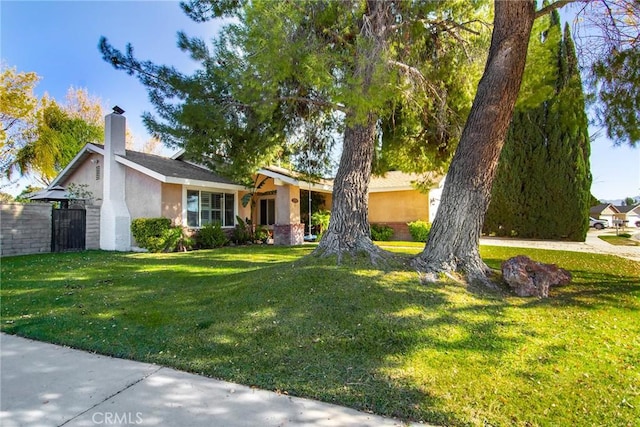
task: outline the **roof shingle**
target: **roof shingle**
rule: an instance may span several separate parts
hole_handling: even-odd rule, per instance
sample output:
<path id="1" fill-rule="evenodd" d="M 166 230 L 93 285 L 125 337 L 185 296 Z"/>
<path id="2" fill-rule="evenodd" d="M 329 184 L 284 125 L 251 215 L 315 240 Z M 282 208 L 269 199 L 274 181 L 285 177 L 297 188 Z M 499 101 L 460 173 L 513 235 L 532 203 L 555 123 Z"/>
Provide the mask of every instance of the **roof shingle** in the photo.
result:
<path id="1" fill-rule="evenodd" d="M 126 150 L 125 158 L 137 164 L 162 175 L 169 177 L 212 182 L 237 185 L 238 184 L 229 179 L 198 166 L 182 161 L 155 155 L 128 150 Z"/>

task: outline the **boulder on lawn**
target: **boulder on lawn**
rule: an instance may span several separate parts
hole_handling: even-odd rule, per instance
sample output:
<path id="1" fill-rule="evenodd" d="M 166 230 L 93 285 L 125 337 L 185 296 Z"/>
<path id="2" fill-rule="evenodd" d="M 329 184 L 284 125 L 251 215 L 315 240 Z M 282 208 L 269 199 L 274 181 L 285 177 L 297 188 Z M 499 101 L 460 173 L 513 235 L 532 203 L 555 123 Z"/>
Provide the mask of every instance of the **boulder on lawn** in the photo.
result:
<path id="1" fill-rule="evenodd" d="M 572 277 L 571 273 L 553 264 L 545 264 L 534 261 L 527 257 L 521 255 L 509 259 L 502 263 L 501 269 L 502 269 L 503 280 L 513 289 L 518 296 L 526 297 L 527 296 L 548 297 L 549 288 L 552 286 L 564 285 L 570 283 Z"/>

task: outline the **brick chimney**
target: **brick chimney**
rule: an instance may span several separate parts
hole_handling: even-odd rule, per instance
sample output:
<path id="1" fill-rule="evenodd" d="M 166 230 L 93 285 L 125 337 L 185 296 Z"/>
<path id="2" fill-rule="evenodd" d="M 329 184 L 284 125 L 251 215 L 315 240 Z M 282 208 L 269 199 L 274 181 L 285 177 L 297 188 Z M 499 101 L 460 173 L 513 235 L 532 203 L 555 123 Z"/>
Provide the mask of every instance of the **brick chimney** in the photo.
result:
<path id="1" fill-rule="evenodd" d="M 100 248 L 104 250 L 127 251 L 131 250 L 131 235 L 130 228 L 131 218 L 126 204 L 125 183 L 125 167 L 116 161 L 116 155 L 125 155 L 125 144 L 126 122 L 125 117 L 117 113 L 110 113 L 105 118 L 103 197 L 101 208 L 100 229 Z"/>

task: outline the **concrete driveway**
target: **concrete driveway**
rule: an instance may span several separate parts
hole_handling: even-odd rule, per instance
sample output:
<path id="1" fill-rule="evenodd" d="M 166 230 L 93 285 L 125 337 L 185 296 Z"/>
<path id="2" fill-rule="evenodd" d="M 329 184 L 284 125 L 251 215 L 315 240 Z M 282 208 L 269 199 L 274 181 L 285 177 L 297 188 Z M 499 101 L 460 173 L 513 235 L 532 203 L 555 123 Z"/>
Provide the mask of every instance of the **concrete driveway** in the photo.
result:
<path id="1" fill-rule="evenodd" d="M 615 229 L 610 229 L 600 230 L 590 229 L 587 235 L 585 242 L 571 242 L 542 240 L 489 237 L 484 237 L 480 239 L 480 244 L 488 246 L 504 246 L 528 248 L 535 248 L 551 250 L 559 250 L 585 252 L 615 255 L 636 261 L 640 261 L 640 246 L 618 246 L 610 244 L 597 237 L 600 235 L 609 234 L 615 235 Z M 625 231 L 632 234 L 640 234 L 640 230 L 630 228 Z"/>

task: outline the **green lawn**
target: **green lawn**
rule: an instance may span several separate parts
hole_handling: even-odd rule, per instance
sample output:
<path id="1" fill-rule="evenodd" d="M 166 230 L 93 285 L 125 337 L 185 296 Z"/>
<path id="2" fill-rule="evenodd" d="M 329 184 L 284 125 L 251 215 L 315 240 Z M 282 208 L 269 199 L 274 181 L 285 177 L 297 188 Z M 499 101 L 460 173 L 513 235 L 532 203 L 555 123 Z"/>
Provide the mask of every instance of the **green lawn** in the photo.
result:
<path id="1" fill-rule="evenodd" d="M 335 266 L 334 261 L 303 258 L 312 248 L 251 247 L 169 254 L 127 254 L 100 252 L 37 255 L 3 258 L 1 263 L 2 331 L 115 356 L 156 363 L 240 383 L 341 404 L 386 415 L 444 425 L 591 426 L 636 426 L 640 417 L 640 263 L 614 257 L 591 254 L 484 246 L 482 256 L 496 269 L 502 260 L 522 253 L 544 262 L 553 262 L 574 272 L 574 283 L 554 290 L 550 299 L 529 299 L 467 290 L 455 284 L 420 286 L 416 272 L 399 268 L 387 271 Z M 418 253 L 421 247 L 393 250 Z"/>
<path id="2" fill-rule="evenodd" d="M 613 245 L 622 246 L 640 246 L 640 242 L 639 242 L 628 237 L 623 236 L 609 235 L 600 235 L 599 238 L 604 241 Z"/>

